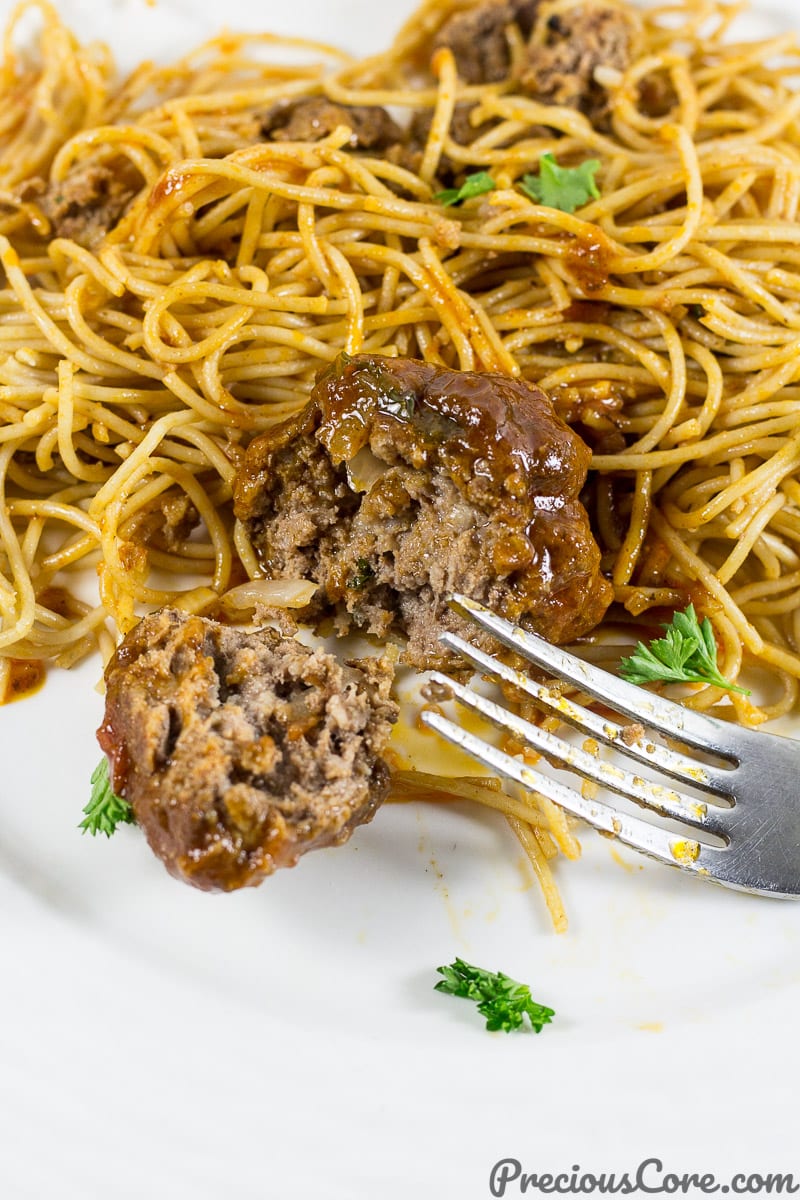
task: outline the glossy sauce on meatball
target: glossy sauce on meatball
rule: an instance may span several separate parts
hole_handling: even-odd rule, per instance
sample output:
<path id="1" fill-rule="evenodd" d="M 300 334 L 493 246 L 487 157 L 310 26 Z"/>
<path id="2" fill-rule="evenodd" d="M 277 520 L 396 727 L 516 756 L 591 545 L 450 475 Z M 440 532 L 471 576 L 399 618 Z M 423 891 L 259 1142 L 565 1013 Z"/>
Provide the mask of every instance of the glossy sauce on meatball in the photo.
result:
<path id="1" fill-rule="evenodd" d="M 251 442 L 235 483 L 235 504 L 268 577 L 311 578 L 319 587 L 305 616 L 313 620 L 334 613 L 340 630 L 362 629 L 383 638 L 394 629 L 406 637 L 406 662 L 418 667 L 445 666 L 449 660 L 437 641 L 444 628 L 464 628 L 444 602 L 449 592 L 462 591 L 555 642 L 569 641 L 596 626 L 610 602 L 611 588 L 599 572 L 600 554 L 579 498 L 591 452 L 556 415 L 548 397 L 531 383 L 498 375 L 454 371 L 418 361 L 362 355 L 342 358 L 322 374 L 304 411 Z"/>

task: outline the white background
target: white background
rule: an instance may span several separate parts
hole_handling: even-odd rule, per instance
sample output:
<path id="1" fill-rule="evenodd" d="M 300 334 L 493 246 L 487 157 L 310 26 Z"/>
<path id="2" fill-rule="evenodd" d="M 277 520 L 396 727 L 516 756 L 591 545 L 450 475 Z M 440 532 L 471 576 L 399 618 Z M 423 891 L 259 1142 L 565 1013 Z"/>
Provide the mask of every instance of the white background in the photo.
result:
<path id="1" fill-rule="evenodd" d="M 94 663 L 68 676 L 53 674 L 41 696 L 0 712 L 0 1198 L 80 1200 L 245 1196 L 254 1200 L 477 1200 L 488 1195 L 488 1173 L 497 1158 L 516 1156 L 528 1171 L 632 1171 L 644 1157 L 657 1156 L 674 1172 L 800 1170 L 797 1134 L 800 907 L 728 894 L 627 854 L 618 862 L 608 843 L 587 834 L 585 861 L 558 872 L 572 924 L 567 936 L 555 937 L 504 824 L 462 809 L 387 808 L 344 849 L 317 853 L 256 891 L 230 896 L 205 896 L 169 880 L 135 829 L 123 828 L 111 842 L 81 838 L 76 829 L 98 752 L 93 734 L 101 711 Z M 349 0 L 211 4 L 176 0 L 75 3 L 61 5 L 79 33 L 105 36 L 126 66 L 143 57 L 169 58 L 220 26 L 266 28 L 327 38 L 362 52 L 383 46 L 412 5 Z M 539 1037 L 487 1035 L 470 1004 L 433 993 L 434 968 L 458 955 L 533 983 L 536 996 L 557 1009 L 556 1022 Z"/>

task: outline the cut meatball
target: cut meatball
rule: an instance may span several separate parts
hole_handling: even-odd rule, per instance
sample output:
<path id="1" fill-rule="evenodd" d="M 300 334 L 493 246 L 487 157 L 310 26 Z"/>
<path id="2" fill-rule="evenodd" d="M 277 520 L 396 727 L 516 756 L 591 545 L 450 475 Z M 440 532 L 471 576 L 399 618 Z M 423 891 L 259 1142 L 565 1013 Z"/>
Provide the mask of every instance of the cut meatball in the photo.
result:
<path id="1" fill-rule="evenodd" d="M 530 35 L 540 0 L 490 0 L 464 12 L 457 12 L 445 21 L 434 40 L 434 50 L 445 46 L 453 52 L 459 76 L 466 82 L 472 84 L 499 82 L 508 76 L 510 68 L 510 55 L 506 30 L 509 25 L 516 23 L 525 39 Z"/>
<path id="2" fill-rule="evenodd" d="M 287 141 L 318 141 L 332 133 L 338 126 L 347 125 L 353 130 L 349 145 L 354 149 L 380 151 L 403 141 L 403 132 L 386 110 L 378 106 L 344 106 L 333 103 L 322 96 L 278 103 L 262 117 L 261 130 L 263 136 L 272 140 Z"/>
<path id="3" fill-rule="evenodd" d="M 557 418 L 548 397 L 532 384 L 498 375 L 459 372 L 416 361 L 364 355 L 340 359 L 320 377 L 307 407 L 296 417 L 252 441 L 235 480 L 235 506 L 269 577 L 305 577 L 320 585 L 305 616 L 313 621 L 333 612 L 342 631 L 355 627 L 384 638 L 393 628 L 407 637 L 405 661 L 422 668 L 453 663 L 437 641 L 444 628 L 464 630 L 464 624 L 444 603 L 448 592 L 461 591 L 556 642 L 570 640 L 596 626 L 610 601 L 610 587 L 599 572 L 600 555 L 578 496 L 586 476 L 590 454 L 584 443 Z"/>
<path id="4" fill-rule="evenodd" d="M 258 884 L 279 867 L 291 866 L 309 849 L 344 843 L 355 827 L 370 820 L 388 792 L 389 772 L 381 757 L 399 709 L 389 695 L 393 671 L 388 658 L 362 660 L 343 667 L 328 653 L 311 649 L 268 628 L 250 632 L 164 608 L 142 620 L 125 639 L 106 670 L 106 710 L 97 738 L 111 761 L 113 789 L 129 801 L 152 849 L 172 874 L 204 890 L 229 890 Z"/>
<path id="5" fill-rule="evenodd" d="M 627 69 L 633 55 L 639 29 L 636 18 L 622 8 L 602 3 L 579 3 L 552 16 L 547 20 L 544 40 L 534 39 L 528 50 L 528 65 L 520 80 L 522 88 L 537 99 L 550 103 L 577 108 L 595 123 L 599 122 L 608 114 L 608 90 L 596 78 L 597 67 L 605 67 L 621 72 Z"/>

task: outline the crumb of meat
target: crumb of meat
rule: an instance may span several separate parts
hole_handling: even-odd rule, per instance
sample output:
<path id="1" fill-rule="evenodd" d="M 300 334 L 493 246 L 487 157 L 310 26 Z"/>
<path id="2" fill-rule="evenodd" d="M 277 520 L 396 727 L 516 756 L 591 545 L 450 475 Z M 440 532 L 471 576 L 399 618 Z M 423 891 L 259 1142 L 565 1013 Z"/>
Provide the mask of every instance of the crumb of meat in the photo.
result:
<path id="1" fill-rule="evenodd" d="M 141 507 L 125 525 L 122 531 L 125 538 L 137 543 L 169 552 L 177 551 L 199 524 L 199 514 L 187 494 L 180 489 L 171 489 Z"/>
<path id="2" fill-rule="evenodd" d="M 452 689 L 442 682 L 431 680 L 422 687 L 421 692 L 422 697 L 433 704 L 443 703 L 454 698 Z"/>
<path id="3" fill-rule="evenodd" d="M 204 890 L 228 890 L 257 884 L 279 867 L 292 866 L 306 850 L 343 843 L 357 825 L 369 821 L 388 792 L 388 771 L 381 757 L 399 708 L 389 696 L 394 669 L 389 657 L 364 659 L 343 666 L 321 649 L 311 649 L 268 628 L 250 632 L 164 608 L 144 618 L 125 639 L 106 671 L 106 712 L 98 737 L 111 759 L 113 787 L 130 802 L 152 848 L 171 873 Z"/>
<path id="4" fill-rule="evenodd" d="M 644 727 L 641 723 L 635 722 L 629 724 L 623 725 L 621 729 L 621 739 L 626 746 L 632 746 L 638 743 L 644 737 L 645 731 Z"/>
<path id="5" fill-rule="evenodd" d="M 318 141 L 328 136 L 339 126 L 349 126 L 352 131 L 349 145 L 353 149 L 380 151 L 404 140 L 404 133 L 386 110 L 378 106 L 346 106 L 335 104 L 322 96 L 278 103 L 268 110 L 261 119 L 261 133 L 263 137 L 280 141 Z"/>
<path id="6" fill-rule="evenodd" d="M 499 82 L 508 77 L 511 61 L 506 29 L 515 22 L 526 39 L 530 33 L 539 5 L 538 0 L 490 0 L 464 12 L 457 12 L 446 20 L 433 41 L 433 52 L 443 47 L 450 49 L 454 57 L 459 76 L 466 82 L 472 84 Z"/>
<path id="7" fill-rule="evenodd" d="M 455 221 L 444 219 L 440 219 L 435 222 L 434 227 L 434 237 L 436 244 L 449 250 L 455 250 L 460 247 L 462 230 L 460 224 Z"/>
<path id="8" fill-rule="evenodd" d="M 50 183 L 40 190 L 37 203 L 50 222 L 53 236 L 71 239 L 86 247 L 94 247 L 116 225 L 138 190 L 125 173 L 97 164 L 79 164 L 68 173 L 63 180 Z"/>
<path id="9" fill-rule="evenodd" d="M 409 125 L 407 142 L 400 148 L 396 156 L 400 164 L 410 170 L 417 172 L 421 163 L 432 123 L 433 109 L 427 108 L 414 113 Z M 476 106 L 462 102 L 455 105 L 448 132 L 449 138 L 456 144 L 467 147 L 498 123 L 495 118 L 475 126 L 471 123 L 470 115 Z M 448 186 L 459 177 L 475 169 L 471 163 L 458 163 L 445 152 L 441 155 L 437 169 L 437 178 Z"/>
<path id="10" fill-rule="evenodd" d="M 300 627 L 291 610 L 283 607 L 277 608 L 258 602 L 253 613 L 253 622 L 258 626 L 264 626 L 268 625 L 275 628 L 283 635 L 287 637 L 293 637 L 298 631 Z"/>
<path id="11" fill-rule="evenodd" d="M 579 109 L 595 123 L 601 122 L 608 114 L 609 92 L 601 81 L 625 70 L 631 60 L 639 34 L 639 26 L 635 17 L 626 10 L 608 3 L 578 3 L 549 17 L 546 22 L 543 37 L 534 36 L 528 49 L 528 63 L 520 81 L 521 87 L 538 100 Z M 598 78 L 598 67 L 603 69 Z"/>

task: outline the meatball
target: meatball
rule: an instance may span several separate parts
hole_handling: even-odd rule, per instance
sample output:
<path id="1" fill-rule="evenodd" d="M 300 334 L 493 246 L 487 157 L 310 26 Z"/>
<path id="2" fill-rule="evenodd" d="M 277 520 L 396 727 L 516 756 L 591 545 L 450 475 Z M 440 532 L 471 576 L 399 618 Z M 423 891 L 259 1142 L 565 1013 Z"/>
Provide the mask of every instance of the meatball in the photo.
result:
<path id="1" fill-rule="evenodd" d="M 63 180 L 47 184 L 39 178 L 28 181 L 23 190 L 23 198 L 35 200 L 51 224 L 53 237 L 69 238 L 86 247 L 94 248 L 118 222 L 130 205 L 138 189 L 124 170 L 115 170 L 99 164 L 85 163 L 74 167 Z"/>
<path id="2" fill-rule="evenodd" d="M 339 126 L 349 126 L 352 131 L 350 148 L 379 152 L 403 141 L 404 133 L 385 109 L 378 106 L 344 106 L 336 104 L 323 97 L 312 97 L 278 103 L 267 111 L 261 121 L 261 133 L 265 138 L 281 141 L 318 141 L 328 136 Z"/>
<path id="3" fill-rule="evenodd" d="M 418 173 L 432 124 L 433 109 L 424 109 L 415 113 L 410 121 L 407 144 L 402 149 L 400 164 Z M 498 121 L 491 119 L 473 127 L 470 118 L 474 105 L 468 103 L 457 103 L 454 108 L 448 134 L 454 143 L 467 147 L 495 126 Z M 444 152 L 438 162 L 437 177 L 442 183 L 451 186 L 465 175 L 480 168 L 474 165 L 456 163 Z"/>
<path id="4" fill-rule="evenodd" d="M 548 18 L 544 40 L 529 45 L 527 65 L 520 82 L 523 89 L 540 101 L 577 108 L 598 125 L 608 116 L 609 92 L 596 78 L 597 67 L 605 67 L 621 73 L 629 67 L 639 35 L 638 18 L 626 10 L 606 3 L 592 3 L 578 3 Z"/>
<path id="5" fill-rule="evenodd" d="M 600 622 L 612 592 L 599 570 L 600 555 L 579 497 L 591 455 L 583 441 L 556 417 L 549 398 L 533 384 L 499 375 L 453 371 L 417 361 L 362 355 L 341 358 L 320 376 L 308 405 L 299 415 L 253 440 L 234 480 L 235 511 L 245 526 L 268 577 L 305 577 L 319 584 L 305 617 L 314 621 L 334 612 L 341 632 L 356 628 L 383 637 L 395 629 L 407 638 L 405 662 L 420 668 L 453 665 L 437 638 L 445 628 L 464 631 L 465 623 L 444 604 L 448 592 L 461 591 L 556 642 L 569 641 Z"/>
<path id="6" fill-rule="evenodd" d="M 445 46 L 452 51 L 460 78 L 471 84 L 498 82 L 508 77 L 511 63 L 506 28 L 515 22 L 526 39 L 530 35 L 540 0 L 487 0 L 487 2 L 454 14 L 445 21 L 434 40 L 434 50 Z"/>
<path id="7" fill-rule="evenodd" d="M 153 851 L 172 874 L 203 890 L 229 890 L 258 884 L 278 867 L 293 866 L 306 850 L 344 843 L 355 827 L 370 820 L 389 791 L 389 771 L 381 757 L 399 709 L 389 695 L 393 672 L 389 659 L 370 658 L 341 667 L 331 655 L 265 628 L 252 633 L 166 608 L 145 617 L 126 637 L 106 670 L 106 709 L 97 739 L 111 760 L 113 789 L 129 801 Z"/>
<path id="8" fill-rule="evenodd" d="M 637 17 L 625 8 L 607 0 L 579 0 L 555 13 L 540 7 L 539 0 L 488 0 L 448 17 L 434 38 L 434 49 L 445 46 L 452 50 L 460 77 L 469 84 L 496 83 L 507 79 L 512 65 L 506 29 L 514 22 L 527 43 L 527 57 L 518 82 L 521 89 L 540 102 L 576 107 L 593 121 L 603 121 L 608 115 L 608 92 L 594 74 L 599 66 L 622 72 L 628 67 L 638 42 L 640 24 Z"/>

